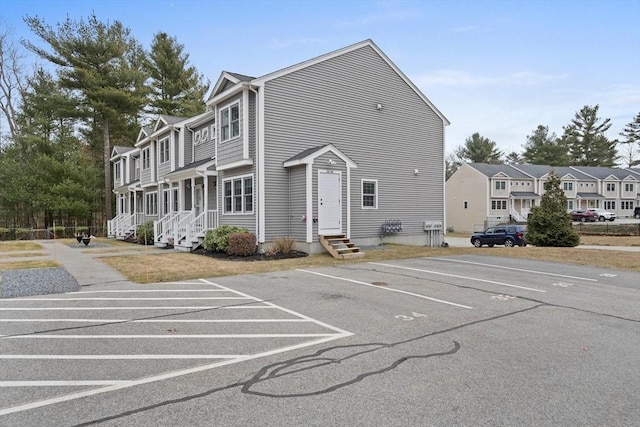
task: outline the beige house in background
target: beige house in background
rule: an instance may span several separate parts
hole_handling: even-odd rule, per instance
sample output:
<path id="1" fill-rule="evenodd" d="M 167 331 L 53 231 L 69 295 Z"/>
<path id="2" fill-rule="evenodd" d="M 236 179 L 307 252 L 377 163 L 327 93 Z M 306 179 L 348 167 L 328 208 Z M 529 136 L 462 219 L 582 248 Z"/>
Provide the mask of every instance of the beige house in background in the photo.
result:
<path id="1" fill-rule="evenodd" d="M 491 225 L 510 221 L 525 222 L 532 207 L 538 205 L 544 192 L 544 183 L 552 171 L 560 177 L 562 187 L 567 198 L 567 210 L 595 208 L 602 208 L 616 213 L 617 217 L 632 217 L 635 206 L 640 206 L 640 170 L 597 167 L 553 167 L 546 165 L 517 165 L 470 163 L 461 166 L 446 182 L 446 229 L 461 232 L 479 231 Z"/>

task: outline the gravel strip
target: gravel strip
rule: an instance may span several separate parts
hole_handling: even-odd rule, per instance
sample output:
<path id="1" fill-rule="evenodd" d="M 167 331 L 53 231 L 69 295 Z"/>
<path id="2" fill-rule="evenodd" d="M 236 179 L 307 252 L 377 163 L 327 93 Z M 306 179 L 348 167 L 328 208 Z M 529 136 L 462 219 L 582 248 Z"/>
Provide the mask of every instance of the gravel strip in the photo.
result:
<path id="1" fill-rule="evenodd" d="M 61 293 L 71 292 L 80 290 L 80 286 L 74 277 L 70 275 L 64 267 L 49 268 L 25 269 L 4 271 L 0 277 L 0 298 L 9 298 L 38 295 Z"/>

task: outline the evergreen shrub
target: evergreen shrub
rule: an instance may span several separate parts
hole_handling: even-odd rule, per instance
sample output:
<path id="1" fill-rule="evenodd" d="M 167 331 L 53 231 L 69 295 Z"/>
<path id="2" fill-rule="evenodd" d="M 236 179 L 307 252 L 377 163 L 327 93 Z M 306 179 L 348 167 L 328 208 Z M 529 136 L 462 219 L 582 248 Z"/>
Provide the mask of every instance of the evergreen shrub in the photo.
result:
<path id="1" fill-rule="evenodd" d="M 150 245 L 154 244 L 154 230 L 153 221 L 149 221 L 145 223 L 138 226 L 136 231 L 137 239 L 138 244 L 146 245 Z"/>
<path id="2" fill-rule="evenodd" d="M 234 233 L 248 233 L 248 230 L 245 228 L 227 225 L 222 225 L 212 230 L 208 230 L 205 235 L 205 239 L 203 245 L 206 250 L 220 252 L 227 252 L 229 243 L 228 240 L 229 234 Z"/>

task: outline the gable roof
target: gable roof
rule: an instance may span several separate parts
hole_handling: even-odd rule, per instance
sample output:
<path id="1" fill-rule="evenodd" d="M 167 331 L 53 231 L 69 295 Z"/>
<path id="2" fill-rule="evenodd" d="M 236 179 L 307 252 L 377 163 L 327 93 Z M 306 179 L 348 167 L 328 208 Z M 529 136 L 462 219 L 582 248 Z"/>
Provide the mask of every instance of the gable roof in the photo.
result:
<path id="1" fill-rule="evenodd" d="M 110 160 L 114 160 L 120 156 L 121 156 L 126 153 L 137 149 L 134 147 L 114 146 L 111 152 L 111 156 Z"/>
<path id="2" fill-rule="evenodd" d="M 369 47 L 375 51 L 390 67 L 434 112 L 447 126 L 451 123 L 442 113 L 421 91 L 380 49 L 371 39 L 368 39 L 351 45 L 284 68 L 267 74 L 257 78 L 250 77 L 245 75 L 223 71 L 215 85 L 207 101 L 208 102 L 221 93 L 231 88 L 227 85 L 232 82 L 234 88 L 242 84 L 247 84 L 260 86 L 267 82 L 322 62 L 351 52 L 360 49 Z"/>
<path id="3" fill-rule="evenodd" d="M 468 163 L 468 165 L 477 170 L 477 171 L 490 178 L 495 176 L 501 174 L 508 177 L 522 179 L 531 179 L 532 177 L 524 172 L 517 169 L 510 165 L 502 164 L 474 163 Z"/>
<path id="4" fill-rule="evenodd" d="M 556 175 L 562 179 L 568 176 L 574 179 L 583 180 L 593 179 L 593 178 L 570 167 L 563 166 L 533 165 L 528 164 L 522 165 L 513 165 L 513 167 L 526 173 L 535 178 L 541 178 L 549 174 L 553 170 Z"/>
<path id="5" fill-rule="evenodd" d="M 337 50 L 319 56 L 288 67 L 276 71 L 265 75 L 254 80 L 250 83 L 257 85 L 261 85 L 269 81 L 308 67 L 351 52 L 362 48 L 369 47 L 373 49 L 394 71 L 436 114 L 448 126 L 450 122 L 440 111 L 400 69 L 391 61 L 371 39 L 365 40 Z"/>
<path id="6" fill-rule="evenodd" d="M 572 169 L 581 171 L 583 173 L 596 178 L 602 180 L 613 177 L 619 180 L 622 180 L 630 176 L 634 175 L 628 171 L 623 169 L 615 168 L 592 166 L 571 166 Z"/>
<path id="7" fill-rule="evenodd" d="M 222 71 L 211 92 L 207 100 L 208 101 L 214 98 L 218 94 L 223 92 L 231 87 L 234 87 L 238 84 L 244 82 L 250 82 L 256 78 L 238 73 L 234 73 L 226 71 Z"/>

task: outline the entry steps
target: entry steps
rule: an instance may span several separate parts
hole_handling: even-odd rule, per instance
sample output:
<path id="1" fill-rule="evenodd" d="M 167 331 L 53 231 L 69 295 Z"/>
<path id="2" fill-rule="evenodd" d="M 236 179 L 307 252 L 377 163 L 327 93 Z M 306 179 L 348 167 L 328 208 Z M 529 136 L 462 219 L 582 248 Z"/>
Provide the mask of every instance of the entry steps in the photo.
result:
<path id="1" fill-rule="evenodd" d="M 319 238 L 320 242 L 327 251 L 336 259 L 348 259 L 361 258 L 365 256 L 365 252 L 363 252 L 343 234 L 336 235 L 320 235 Z"/>

